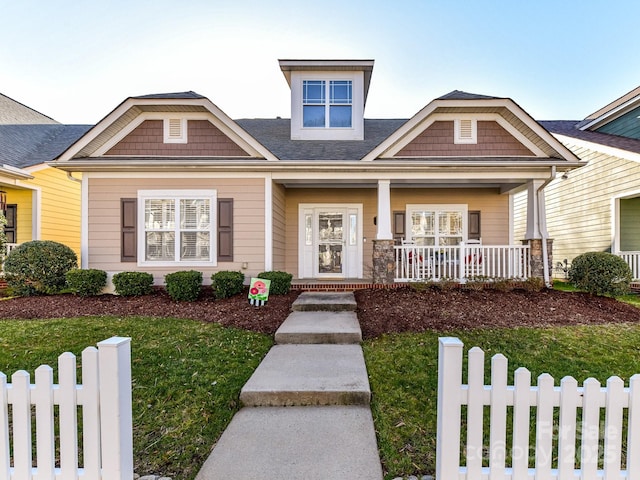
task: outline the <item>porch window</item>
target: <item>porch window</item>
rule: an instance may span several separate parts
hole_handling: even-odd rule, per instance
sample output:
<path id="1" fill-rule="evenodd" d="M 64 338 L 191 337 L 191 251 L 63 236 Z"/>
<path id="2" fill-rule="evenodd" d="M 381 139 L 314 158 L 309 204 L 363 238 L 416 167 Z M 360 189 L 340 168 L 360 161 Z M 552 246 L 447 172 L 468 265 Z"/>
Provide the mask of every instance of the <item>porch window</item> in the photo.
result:
<path id="1" fill-rule="evenodd" d="M 144 252 L 144 262 L 157 264 L 166 263 L 211 263 L 214 258 L 214 227 L 216 198 L 215 193 L 210 191 L 174 192 L 147 192 L 140 193 L 142 200 L 139 204 L 143 211 L 138 215 L 143 223 L 142 236 L 139 240 L 139 251 Z"/>
<path id="2" fill-rule="evenodd" d="M 408 205 L 408 226 L 407 230 L 410 235 L 409 239 L 419 245 L 432 246 L 450 246 L 460 244 L 467 236 L 467 205 Z"/>
<path id="3" fill-rule="evenodd" d="M 352 105 L 353 101 L 352 88 L 352 80 L 347 80 L 303 80 L 303 126 L 310 128 L 350 128 L 352 124 Z"/>

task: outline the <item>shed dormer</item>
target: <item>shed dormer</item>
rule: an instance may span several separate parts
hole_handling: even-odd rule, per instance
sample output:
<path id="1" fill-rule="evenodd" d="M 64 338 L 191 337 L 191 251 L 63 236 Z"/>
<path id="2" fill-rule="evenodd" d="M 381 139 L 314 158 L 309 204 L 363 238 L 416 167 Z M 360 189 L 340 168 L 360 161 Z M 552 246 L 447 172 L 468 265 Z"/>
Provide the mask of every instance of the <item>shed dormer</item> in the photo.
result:
<path id="1" fill-rule="evenodd" d="M 364 111 L 374 60 L 279 60 L 280 67 L 291 89 L 291 140 L 364 140 Z"/>

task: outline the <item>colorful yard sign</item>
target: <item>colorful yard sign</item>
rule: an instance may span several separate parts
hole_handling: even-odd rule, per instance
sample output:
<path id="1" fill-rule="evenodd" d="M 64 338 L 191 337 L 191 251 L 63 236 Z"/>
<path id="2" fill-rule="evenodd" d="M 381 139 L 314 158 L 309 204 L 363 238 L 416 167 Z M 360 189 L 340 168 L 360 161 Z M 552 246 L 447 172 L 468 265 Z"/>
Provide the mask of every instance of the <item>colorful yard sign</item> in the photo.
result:
<path id="1" fill-rule="evenodd" d="M 264 279 L 258 278 L 251 278 L 249 294 L 248 293 L 249 304 L 256 306 L 264 306 L 268 299 L 271 280 Z"/>

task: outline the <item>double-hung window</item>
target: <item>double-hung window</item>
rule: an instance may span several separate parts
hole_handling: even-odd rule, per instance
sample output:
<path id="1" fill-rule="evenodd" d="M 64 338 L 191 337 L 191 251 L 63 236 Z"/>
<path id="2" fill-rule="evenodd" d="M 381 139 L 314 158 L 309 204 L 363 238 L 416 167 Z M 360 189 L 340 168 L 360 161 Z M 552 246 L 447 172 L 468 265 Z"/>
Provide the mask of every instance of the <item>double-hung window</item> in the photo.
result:
<path id="1" fill-rule="evenodd" d="M 303 127 L 308 128 L 352 128 L 352 121 L 353 93 L 351 80 L 303 80 Z"/>
<path id="2" fill-rule="evenodd" d="M 411 236 L 411 240 L 420 245 L 433 246 L 452 246 L 457 245 L 467 238 L 467 205 L 408 205 L 408 230 Z"/>
<path id="3" fill-rule="evenodd" d="M 139 205 L 142 210 L 139 216 L 143 223 L 142 235 L 139 239 L 139 251 L 144 252 L 144 262 L 148 264 L 175 263 L 180 262 L 198 264 L 214 262 L 215 254 L 215 215 L 216 195 L 215 191 L 141 191 Z"/>

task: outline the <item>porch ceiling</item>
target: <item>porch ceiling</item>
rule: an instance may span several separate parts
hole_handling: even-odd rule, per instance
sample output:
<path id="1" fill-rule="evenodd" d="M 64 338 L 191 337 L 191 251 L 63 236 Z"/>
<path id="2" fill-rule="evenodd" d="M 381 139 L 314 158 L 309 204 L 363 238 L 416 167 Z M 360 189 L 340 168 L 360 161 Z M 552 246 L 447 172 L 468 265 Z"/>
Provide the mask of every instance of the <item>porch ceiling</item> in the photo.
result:
<path id="1" fill-rule="evenodd" d="M 452 188 L 489 188 L 498 189 L 502 192 L 507 192 L 522 188 L 526 185 L 528 179 L 514 179 L 510 181 L 498 182 L 494 180 L 451 179 L 445 181 L 437 179 L 393 179 L 390 184 L 391 189 L 398 188 L 408 189 L 415 188 L 437 188 L 441 189 Z M 370 188 L 375 190 L 378 186 L 378 179 L 363 179 L 359 180 L 347 179 L 279 179 L 281 180 L 274 179 L 275 183 L 283 185 L 286 188 L 312 188 L 365 189 Z"/>

